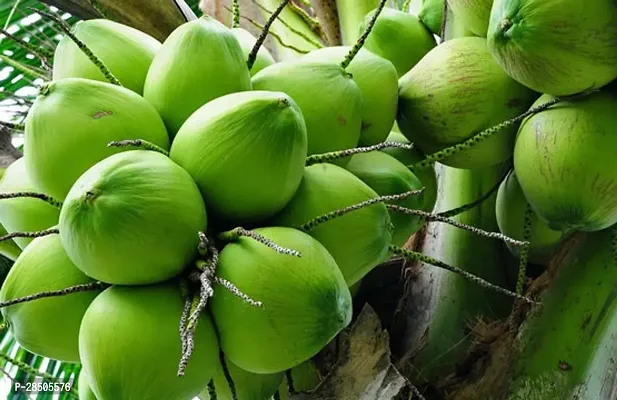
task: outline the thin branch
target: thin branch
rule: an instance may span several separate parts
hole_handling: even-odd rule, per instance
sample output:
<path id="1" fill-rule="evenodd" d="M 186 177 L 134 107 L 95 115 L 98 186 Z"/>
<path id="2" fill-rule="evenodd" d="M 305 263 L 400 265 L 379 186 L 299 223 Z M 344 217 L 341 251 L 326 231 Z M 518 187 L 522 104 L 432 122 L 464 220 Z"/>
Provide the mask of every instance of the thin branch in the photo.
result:
<path id="1" fill-rule="evenodd" d="M 409 150 L 414 149 L 414 145 L 410 143 L 390 142 L 383 142 L 378 144 L 370 146 L 353 148 L 308 156 L 306 160 L 306 165 L 308 166 L 317 163 L 330 162 L 347 157 L 357 154 L 370 152 L 390 148 L 399 148 Z"/>
<path id="2" fill-rule="evenodd" d="M 25 198 L 33 198 L 38 199 L 44 201 L 53 206 L 57 208 L 62 208 L 62 202 L 57 200 L 52 197 L 42 193 L 36 192 L 14 192 L 10 193 L 0 193 L 0 200 L 6 199 Z"/>
<path id="3" fill-rule="evenodd" d="M 44 298 L 59 297 L 71 294 L 104 289 L 110 286 L 110 285 L 100 282 L 92 282 L 85 284 L 81 284 L 58 290 L 50 291 L 46 291 L 10 300 L 2 302 L 0 302 L 0 308 L 4 308 L 12 305 L 24 303 Z"/>
<path id="4" fill-rule="evenodd" d="M 148 141 L 140 139 L 133 140 L 113 141 L 108 144 L 108 147 L 114 147 L 118 148 L 127 147 L 133 147 L 140 148 L 146 150 L 155 151 L 160 153 L 166 156 L 169 156 L 169 152 L 166 150 Z"/>
<path id="5" fill-rule="evenodd" d="M 282 0 L 282 1 L 277 8 L 271 15 L 265 25 L 254 46 L 249 54 L 247 62 L 248 69 L 251 70 L 256 60 L 258 52 L 265 40 L 268 34 L 270 28 L 279 15 L 283 10 L 290 0 Z"/>
<path id="6" fill-rule="evenodd" d="M 13 232 L 3 236 L 0 236 L 0 242 L 10 240 L 16 238 L 35 238 L 42 237 L 54 234 L 59 234 L 59 231 L 56 227 L 51 229 L 34 232 Z"/>
<path id="7" fill-rule="evenodd" d="M 379 16 L 386 4 L 387 0 L 380 0 L 380 2 L 365 30 L 341 63 L 341 68 L 346 69 L 353 60 L 354 58 L 361 49 L 376 23 Z"/>

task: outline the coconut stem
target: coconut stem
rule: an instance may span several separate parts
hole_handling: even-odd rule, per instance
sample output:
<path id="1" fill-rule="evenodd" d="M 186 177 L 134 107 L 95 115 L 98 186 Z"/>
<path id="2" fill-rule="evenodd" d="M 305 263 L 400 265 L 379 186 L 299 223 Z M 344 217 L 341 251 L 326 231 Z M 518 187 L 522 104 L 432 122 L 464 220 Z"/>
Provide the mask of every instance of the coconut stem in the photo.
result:
<path id="1" fill-rule="evenodd" d="M 396 205 L 391 204 L 387 204 L 386 207 L 392 210 L 409 215 L 419 216 L 431 221 L 435 221 L 445 223 L 487 238 L 502 240 L 503 242 L 508 243 L 521 248 L 528 244 L 527 242 L 517 240 L 497 232 L 490 232 L 471 226 L 458 222 L 452 219 L 443 217 L 437 214 L 429 213 L 421 210 L 411 209 Z"/>
<path id="2" fill-rule="evenodd" d="M 497 192 L 501 184 L 506 177 L 509 173 L 509 168 L 504 174 L 492 188 L 478 199 L 472 202 L 456 208 L 449 210 L 443 212 L 437 213 L 438 216 L 447 218 L 451 218 L 457 216 L 474 208 L 479 206 L 489 198 L 496 192 Z"/>
<path id="3" fill-rule="evenodd" d="M 13 305 L 32 301 L 45 298 L 58 297 L 70 294 L 91 291 L 107 288 L 110 285 L 100 282 L 91 282 L 91 283 L 75 285 L 67 288 L 53 291 L 46 291 L 14 299 L 0 303 L 0 308 L 4 308 Z"/>
<path id="4" fill-rule="evenodd" d="M 375 12 L 365 30 L 341 63 L 341 68 L 346 69 L 353 60 L 357 54 L 361 49 L 373 28 L 379 16 L 386 4 L 387 0 L 381 0 Z"/>
<path id="5" fill-rule="evenodd" d="M 414 149 L 414 145 L 409 143 L 391 142 L 383 142 L 372 146 L 352 148 L 343 150 L 330 152 L 308 156 L 306 160 L 306 165 L 308 166 L 317 163 L 331 162 L 340 159 L 357 154 L 381 150 L 387 148 L 400 148 L 408 150 Z"/>
<path id="6" fill-rule="evenodd" d="M 4 62 L 10 66 L 23 73 L 29 75 L 33 77 L 42 79 L 46 81 L 49 77 L 47 72 L 31 66 L 28 66 L 12 59 L 0 53 L 0 60 Z"/>
<path id="7" fill-rule="evenodd" d="M 95 54 L 79 39 L 73 34 L 70 27 L 65 21 L 53 14 L 33 8 L 28 8 L 33 12 L 37 13 L 46 18 L 56 23 L 61 29 L 100 70 L 108 81 L 109 82 L 115 85 L 122 86 L 119 80 L 115 76 Z"/>
<path id="8" fill-rule="evenodd" d="M 232 28 L 239 28 L 240 26 L 240 9 L 239 0 L 233 0 L 232 3 L 232 17 L 233 15 L 232 22 Z"/>
<path id="9" fill-rule="evenodd" d="M 108 147 L 132 147 L 141 148 L 146 150 L 155 151 L 160 153 L 166 156 L 169 156 L 169 152 L 166 150 L 148 141 L 140 139 L 135 139 L 133 140 L 113 141 L 108 144 Z"/>
<path id="10" fill-rule="evenodd" d="M 248 304 L 254 307 L 258 308 L 263 306 L 263 303 L 260 301 L 256 301 L 252 299 L 247 295 L 240 291 L 234 284 L 223 278 L 216 276 L 214 282 L 222 286 L 233 294 L 241 299 Z"/>
<path id="11" fill-rule="evenodd" d="M 20 124 L 8 122 L 1 121 L 0 124 L 1 125 L 13 130 L 19 131 L 23 131 L 25 130 L 25 126 L 24 124 Z"/>
<path id="12" fill-rule="evenodd" d="M 268 34 L 270 28 L 278 16 L 283 10 L 290 0 L 283 0 L 269 18 L 264 27 L 254 46 L 249 54 L 247 62 L 248 69 L 251 70 L 256 60 L 258 52 L 265 40 Z"/>
<path id="13" fill-rule="evenodd" d="M 52 197 L 42 193 L 32 192 L 16 192 L 12 193 L 0 193 L 0 200 L 4 199 L 25 198 L 34 198 L 42 200 L 57 208 L 62 208 L 63 203 L 57 200 Z"/>
<path id="14" fill-rule="evenodd" d="M 376 197 L 347 207 L 330 212 L 312 219 L 301 226 L 297 229 L 308 232 L 320 225 L 324 223 L 354 211 L 370 206 L 374 204 L 401 200 L 413 196 L 421 194 L 424 190 L 424 188 L 418 190 L 414 190 L 394 195 L 388 195 Z"/>
<path id="15" fill-rule="evenodd" d="M 28 364 L 18 360 L 12 358 L 8 355 L 4 353 L 0 353 L 0 359 L 5 361 L 16 366 L 20 370 L 30 375 L 35 376 L 39 376 L 45 378 L 46 380 L 54 382 L 57 378 L 52 375 L 34 368 Z"/>
<path id="16" fill-rule="evenodd" d="M 410 261 L 419 261 L 425 263 L 453 272 L 466 279 L 486 288 L 524 301 L 531 304 L 538 304 L 538 302 L 493 284 L 485 280 L 466 271 L 443 262 L 418 252 L 408 250 L 392 245 L 388 247 L 391 252 L 404 258 Z"/>
<path id="17" fill-rule="evenodd" d="M 231 393 L 232 399 L 233 400 L 238 400 L 237 392 L 236 389 L 235 384 L 232 377 L 227 364 L 224 353 L 223 352 L 221 348 L 219 351 L 219 357 L 223 372 L 225 378 L 228 384 Z"/>
<path id="18" fill-rule="evenodd" d="M 297 15 L 308 25 L 312 32 L 316 34 L 323 42 L 332 46 L 340 44 L 340 34 L 337 21 L 336 20 L 336 8 L 332 9 L 334 7 L 324 7 L 323 0 L 321 0 L 314 5 L 309 5 L 313 10 L 317 17 L 318 18 L 314 18 L 305 10 L 291 1 L 289 5 L 290 9 Z M 328 32 L 324 29 L 324 25 L 320 23 L 319 19 L 323 20 Z M 328 24 L 333 25 L 337 26 L 329 26 Z"/>
<path id="19" fill-rule="evenodd" d="M 219 234 L 219 239 L 223 241 L 228 242 L 235 241 L 241 237 L 247 237 L 257 241 L 263 244 L 281 254 L 289 255 L 297 257 L 301 257 L 300 252 L 292 249 L 288 249 L 280 246 L 271 240 L 262 235 L 252 231 L 245 229 L 241 227 L 237 227 L 232 230 Z"/>
<path id="20" fill-rule="evenodd" d="M 409 12 L 409 11 L 411 0 L 405 0 L 401 8 L 402 11 Z"/>
<path id="21" fill-rule="evenodd" d="M 502 130 L 515 124 L 530 116 L 545 110 L 569 98 L 580 97 L 586 95 L 592 91 L 587 91 L 579 95 L 570 96 L 566 98 L 561 98 L 557 97 L 545 103 L 532 108 L 520 115 L 481 132 L 468 139 L 461 143 L 451 146 L 427 156 L 426 159 L 413 165 L 411 169 L 417 171 L 430 168 L 435 162 L 439 162 L 460 152 L 471 148 L 480 142 L 488 138 Z"/>
<path id="22" fill-rule="evenodd" d="M 19 38 L 5 30 L 0 28 L 0 33 L 4 35 L 13 41 L 21 47 L 27 51 L 31 53 L 40 60 L 44 69 L 49 70 L 51 67 L 51 62 L 49 61 L 53 59 L 53 53 L 43 47 L 39 47 L 35 46 L 28 42 L 20 38 Z"/>
<path id="23" fill-rule="evenodd" d="M 287 382 L 287 386 L 289 394 L 293 394 L 296 393 L 294 382 L 291 369 L 289 369 L 285 371 L 285 377 Z"/>
<path id="24" fill-rule="evenodd" d="M 269 33 L 281 46 L 292 50 L 298 53 L 303 54 L 307 54 L 310 52 L 299 48 L 284 42 L 280 35 L 273 31 L 269 32 Z M 258 29 L 263 30 L 264 26 L 253 20 L 245 16 L 241 16 L 241 18 L 246 20 Z M 282 20 L 280 21 L 285 23 Z"/>
<path id="25" fill-rule="evenodd" d="M 59 234 L 59 229 L 55 228 L 45 230 L 33 232 L 13 232 L 3 236 L 0 236 L 0 242 L 10 240 L 16 238 L 35 238 L 42 237 L 54 234 Z"/>
<path id="26" fill-rule="evenodd" d="M 207 388 L 210 400 L 217 400 L 217 396 L 213 378 L 208 383 Z"/>
<path id="27" fill-rule="evenodd" d="M 282 24 L 287 28 L 293 33 L 299 36 L 310 44 L 317 48 L 323 48 L 322 44 L 314 40 L 299 30 L 295 28 L 290 24 L 283 19 L 279 17 L 278 20 Z M 308 51 L 298 49 L 292 46 L 280 43 L 285 47 L 287 47 L 299 52 L 308 53 Z M 258 2 L 254 1 L 257 6 L 265 12 L 270 13 L 272 12 Z M 263 26 L 248 18 L 242 17 L 246 19 L 261 30 L 263 30 Z M 274 32 L 272 31 L 268 33 L 280 42 L 281 42 L 280 36 L 279 36 Z"/>
<path id="28" fill-rule="evenodd" d="M 517 280 L 516 291 L 519 294 L 523 294 L 526 277 L 528 257 L 532 232 L 534 211 L 530 204 L 528 202 L 524 216 L 523 235 L 523 240 L 525 244 L 519 248 L 519 263 Z"/>

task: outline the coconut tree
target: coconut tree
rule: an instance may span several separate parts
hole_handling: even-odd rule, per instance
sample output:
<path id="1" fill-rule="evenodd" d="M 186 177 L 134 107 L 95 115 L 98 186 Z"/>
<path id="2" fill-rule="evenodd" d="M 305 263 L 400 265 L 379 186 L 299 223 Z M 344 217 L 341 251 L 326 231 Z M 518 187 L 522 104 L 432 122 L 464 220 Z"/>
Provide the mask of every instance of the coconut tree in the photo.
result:
<path id="1" fill-rule="evenodd" d="M 580 216 L 581 201 L 568 191 L 565 210 L 551 208 L 559 189 L 572 190 L 554 185 L 539 215 L 526 199 L 533 189 L 538 198 L 548 184 L 533 180 L 545 157 L 532 154 L 538 143 L 534 129 L 557 126 L 555 132 L 592 131 L 598 137 L 582 140 L 576 147 L 581 160 L 569 155 L 559 161 L 565 170 L 592 158 L 604 169 L 591 174 L 603 178 L 610 175 L 610 146 L 594 153 L 588 143 L 605 143 L 602 130 L 615 121 L 608 110 L 615 100 L 603 93 L 587 101 L 588 93 L 573 97 L 542 96 L 514 78 L 528 73 L 525 67 L 516 72 L 499 36 L 513 24 L 510 20 L 488 21 L 490 1 L 418 0 L 240 0 L 165 1 L 129 0 L 15 0 L 0 2 L 0 23 L 5 27 L 0 44 L 0 79 L 3 116 L 0 131 L 0 167 L 5 168 L 19 158 L 24 119 L 35 98 L 37 86 L 50 80 L 54 49 L 65 34 L 58 22 L 44 16 L 50 12 L 72 25 L 81 20 L 106 18 L 138 29 L 161 41 L 185 22 L 207 13 L 226 25 L 245 28 L 257 37 L 271 21 L 265 45 L 276 61 L 287 61 L 348 53 L 322 48 L 364 45 L 365 57 L 388 61 L 399 86 L 397 122 L 387 141 L 414 142 L 416 153 L 387 148 L 377 157 L 352 159 L 346 171 L 341 169 L 339 185 L 351 171 L 379 195 L 390 195 L 373 183 L 372 168 L 383 159 L 402 161 L 409 191 L 428 186 L 420 170 L 436 171 L 438 195 L 429 205 L 414 201 L 381 209 L 381 215 L 412 208 L 414 232 L 402 248 L 391 246 L 389 259 L 370 272 L 343 277 L 355 285 L 353 323 L 309 362 L 288 371 L 274 398 L 307 399 L 395 399 L 410 398 L 445 399 L 613 399 L 615 388 L 614 357 L 617 350 L 613 338 L 617 333 L 614 271 L 617 255 L 617 244 L 612 229 L 614 210 L 610 177 L 600 183 L 590 178 L 587 191 L 609 193 L 590 205 L 593 223 Z M 10 332 L 2 329 L 0 368 L 11 382 L 76 378 L 82 366 L 43 358 L 20 347 Z M 245 383 L 253 379 L 251 373 L 234 366 L 221 370 L 201 397 L 242 395 Z M 280 75 L 261 74 L 252 82 L 261 89 L 293 91 L 284 72 Z M 600 5 L 588 9 L 602 16 L 607 27 L 617 19 Z M 273 373 L 259 390 L 273 391 L 283 377 Z M 364 72 L 345 61 L 341 63 L 360 85 Z M 0 265 L 3 280 L 13 262 L 7 249 Z M 605 81 L 617 68 L 608 58 L 601 70 Z M 287 207 L 278 221 L 282 224 L 299 213 Z M 368 259 L 355 259 L 342 272 L 359 269 Z M 579 114 L 551 110 L 551 106 L 565 107 L 574 104 Z M 351 112 L 347 119 L 368 130 L 368 124 Z M 198 150 L 190 140 L 179 158 Z M 572 149 L 555 137 L 544 146 L 560 142 L 559 152 Z M 513 163 L 528 167 L 520 177 L 512 171 Z M 29 398 L 13 386 L 9 398 Z M 361 95 L 381 98 L 378 86 Z M 333 236 L 314 236 L 328 247 Z M 202 132 L 204 124 L 196 123 L 186 129 Z M 309 161 L 332 160 L 317 153 Z M 500 0 L 498 11 L 507 9 L 509 1 Z M 308 200 L 293 198 L 291 207 Z M 588 178 L 584 171 L 577 178 L 579 183 Z M 520 126 L 521 141 L 513 142 Z M 62 394 L 60 398 L 74 397 L 76 392 Z M 361 93 L 350 89 L 345 98 Z M 582 128 L 573 129 L 577 122 L 586 121 Z M 327 107 L 335 109 L 340 98 Z M 563 217 L 567 224 L 554 224 Z M 337 258 L 337 249 L 327 248 Z M 269 21 L 276 9 L 281 13 Z"/>

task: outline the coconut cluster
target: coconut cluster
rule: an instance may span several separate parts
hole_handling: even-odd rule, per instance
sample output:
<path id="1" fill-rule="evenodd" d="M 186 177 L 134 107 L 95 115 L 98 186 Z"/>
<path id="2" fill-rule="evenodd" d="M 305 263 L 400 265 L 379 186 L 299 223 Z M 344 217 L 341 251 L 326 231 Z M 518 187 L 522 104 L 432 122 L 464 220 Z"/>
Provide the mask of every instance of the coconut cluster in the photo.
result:
<path id="1" fill-rule="evenodd" d="M 424 160 L 424 155 L 393 130 L 398 106 L 398 72 L 392 62 L 370 51 L 342 46 L 315 51 L 297 60 L 276 63 L 263 47 L 252 59 L 256 39 L 245 30 L 228 27 L 207 16 L 180 26 L 162 43 L 138 30 L 107 20 L 80 21 L 56 48 L 52 81 L 44 84 L 26 119 L 24 157 L 7 168 L 0 190 L 9 197 L 0 201 L 0 221 L 22 249 L 0 292 L 1 309 L 5 320 L 18 342 L 28 350 L 51 359 L 81 363 L 80 394 L 98 399 L 188 399 L 212 389 L 224 399 L 230 389 L 226 377 L 231 374 L 240 398 L 270 398 L 281 384 L 285 371 L 304 365 L 352 321 L 351 286 L 356 286 L 367 273 L 390 257 L 390 245 L 402 245 L 425 221 L 418 215 L 396 214 L 384 204 L 386 198 L 406 208 L 431 211 L 436 201 L 436 177 L 432 168 L 416 174 L 408 165 Z M 399 145 L 386 151 L 354 152 L 357 147 L 379 145 L 387 140 Z"/>

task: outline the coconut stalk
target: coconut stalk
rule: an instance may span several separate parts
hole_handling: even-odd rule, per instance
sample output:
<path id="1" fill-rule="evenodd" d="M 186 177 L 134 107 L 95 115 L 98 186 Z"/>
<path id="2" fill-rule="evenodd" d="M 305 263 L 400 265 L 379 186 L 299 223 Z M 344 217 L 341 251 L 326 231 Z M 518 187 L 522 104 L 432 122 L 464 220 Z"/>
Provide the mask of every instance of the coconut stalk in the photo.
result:
<path id="1" fill-rule="evenodd" d="M 375 9 L 379 5 L 379 0 L 336 0 L 336 6 L 338 13 L 341 35 L 342 44 L 347 45 L 353 45 L 361 35 L 360 26 L 364 20 L 366 14 Z M 386 6 L 395 8 L 395 1 L 389 0 Z"/>

